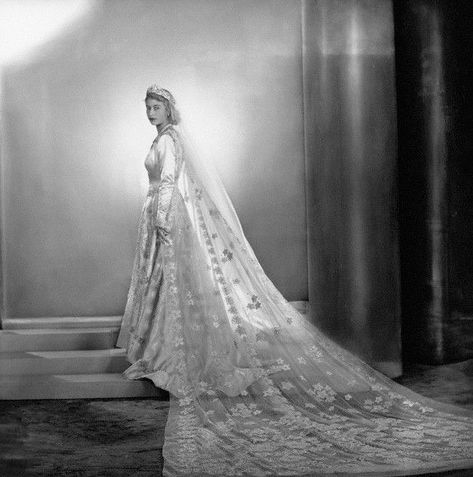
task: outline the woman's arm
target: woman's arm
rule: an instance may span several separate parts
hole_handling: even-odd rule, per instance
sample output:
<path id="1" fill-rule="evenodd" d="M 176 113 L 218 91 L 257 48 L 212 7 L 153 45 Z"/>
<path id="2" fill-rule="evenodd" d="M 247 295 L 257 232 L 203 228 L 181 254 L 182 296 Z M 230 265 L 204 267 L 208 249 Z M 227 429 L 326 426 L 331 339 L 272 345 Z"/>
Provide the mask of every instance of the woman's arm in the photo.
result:
<path id="1" fill-rule="evenodd" d="M 175 183 L 176 155 L 175 147 L 173 139 L 166 133 L 158 140 L 157 147 L 158 160 L 163 164 L 158 189 L 158 202 L 156 222 L 158 230 L 158 238 L 162 241 L 167 241 L 167 236 L 170 231 L 169 216 L 170 205 Z"/>

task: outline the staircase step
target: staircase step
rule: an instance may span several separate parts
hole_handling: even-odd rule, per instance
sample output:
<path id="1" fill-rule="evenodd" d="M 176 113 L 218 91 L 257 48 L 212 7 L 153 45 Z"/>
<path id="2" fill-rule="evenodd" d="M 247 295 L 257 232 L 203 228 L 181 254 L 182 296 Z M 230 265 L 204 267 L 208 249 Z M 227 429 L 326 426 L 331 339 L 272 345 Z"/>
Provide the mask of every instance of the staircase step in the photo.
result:
<path id="1" fill-rule="evenodd" d="M 18 318 L 10 318 L 2 320 L 2 330 L 25 329 L 58 329 L 81 328 L 120 328 L 122 318 L 121 314 L 116 316 L 70 317 L 40 317 Z M 308 310 L 308 301 L 294 301 L 290 304 L 302 314 L 307 314 Z"/>
<path id="2" fill-rule="evenodd" d="M 4 352 L 0 353 L 0 376 L 15 375 L 23 376 L 28 375 L 66 374 L 119 373 L 123 372 L 129 366 L 124 349 L 107 349 L 105 350 L 43 351 L 15 352 Z"/>
<path id="3" fill-rule="evenodd" d="M 10 318 L 2 320 L 2 330 L 23 329 L 58 329 L 81 328 L 119 328 L 121 324 L 122 316 L 97 316 L 95 317 L 44 317 L 22 318 Z"/>
<path id="4" fill-rule="evenodd" d="M 52 317 L 30 318 L 11 318 L 3 320 L 0 335 L 0 400 L 41 399 L 74 399 L 152 397 L 162 399 L 167 398 L 167 393 L 155 387 L 149 380 L 127 380 L 120 374 L 129 366 L 124 349 L 113 349 L 122 320 L 122 316 L 99 316 L 97 317 Z M 307 303 L 297 302 L 291 304 L 302 313 L 307 313 Z"/>
<path id="5" fill-rule="evenodd" d="M 24 329 L 0 330 L 0 352 L 25 351 L 49 351 L 72 350 L 86 350 L 107 349 L 114 348 L 118 334 L 118 329 L 114 328 L 89 328 L 69 329 Z"/>
<path id="6" fill-rule="evenodd" d="M 154 397 L 160 399 L 167 399 L 167 393 L 155 387 L 149 380 L 127 380 L 117 373 L 99 374 L 55 375 L 47 376 L 31 375 L 23 376 L 0 376 L 0 400 L 60 399 L 76 399 L 113 398 Z"/>

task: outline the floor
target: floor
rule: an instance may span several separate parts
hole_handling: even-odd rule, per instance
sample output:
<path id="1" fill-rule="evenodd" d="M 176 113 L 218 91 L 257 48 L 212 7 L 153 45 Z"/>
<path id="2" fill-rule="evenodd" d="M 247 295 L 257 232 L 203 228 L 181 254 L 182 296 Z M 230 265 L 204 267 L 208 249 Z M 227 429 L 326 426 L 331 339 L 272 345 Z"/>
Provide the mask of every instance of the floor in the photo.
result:
<path id="1" fill-rule="evenodd" d="M 161 477 L 163 435 L 168 409 L 168 400 L 144 399 L 114 399 L 110 400 L 13 401 L 0 401 L 1 416 L 0 429 L 0 477 L 34 476 L 103 477 Z M 443 366 L 418 366 L 409 370 L 398 381 L 418 392 L 441 401 L 454 403 L 473 409 L 473 359 L 464 362 Z M 472 477 L 473 469 L 439 474 L 434 476 Z"/>

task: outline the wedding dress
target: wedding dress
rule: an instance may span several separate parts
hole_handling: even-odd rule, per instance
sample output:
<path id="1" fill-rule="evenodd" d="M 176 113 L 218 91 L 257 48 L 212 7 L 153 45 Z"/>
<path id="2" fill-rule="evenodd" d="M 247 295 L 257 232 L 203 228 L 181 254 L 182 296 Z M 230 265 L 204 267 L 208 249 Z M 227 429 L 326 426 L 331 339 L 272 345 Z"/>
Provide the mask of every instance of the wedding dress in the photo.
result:
<path id="1" fill-rule="evenodd" d="M 288 476 L 363 475 L 382 476 L 419 474 L 450 469 L 473 468 L 473 413 L 461 408 L 438 403 L 398 385 L 328 339 L 287 302 L 264 273 L 244 235 L 230 202 L 218 180 L 200 169 L 206 166 L 193 158 L 177 127 L 168 125 L 158 134 L 145 161 L 150 181 L 149 192 L 143 207 L 129 295 L 117 346 L 126 347 L 131 366 L 124 372 L 128 379 L 149 378 L 156 386 L 170 391 L 170 409 L 165 434 L 163 473 L 167 476 Z M 167 228 L 169 240 L 158 242 L 157 226 Z"/>

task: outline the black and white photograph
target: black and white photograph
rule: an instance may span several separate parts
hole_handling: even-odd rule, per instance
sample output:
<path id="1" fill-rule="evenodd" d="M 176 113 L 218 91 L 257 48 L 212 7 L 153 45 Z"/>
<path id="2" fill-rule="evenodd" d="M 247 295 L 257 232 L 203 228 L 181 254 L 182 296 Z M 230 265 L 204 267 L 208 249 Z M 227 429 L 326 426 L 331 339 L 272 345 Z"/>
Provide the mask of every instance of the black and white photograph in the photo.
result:
<path id="1" fill-rule="evenodd" d="M 398 476 L 469 477 L 473 475 L 473 6 L 470 0 L 0 0 L 0 477 L 393 477 Z"/>

